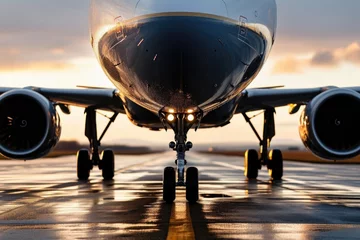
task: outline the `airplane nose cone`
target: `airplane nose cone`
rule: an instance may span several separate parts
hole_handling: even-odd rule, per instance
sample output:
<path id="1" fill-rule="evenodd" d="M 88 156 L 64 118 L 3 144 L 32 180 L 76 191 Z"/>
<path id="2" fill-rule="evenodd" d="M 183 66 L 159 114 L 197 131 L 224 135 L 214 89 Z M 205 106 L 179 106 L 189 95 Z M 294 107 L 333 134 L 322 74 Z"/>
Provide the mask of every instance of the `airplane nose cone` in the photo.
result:
<path id="1" fill-rule="evenodd" d="M 135 11 L 135 17 L 144 15 L 170 12 L 174 13 L 175 12 L 183 12 L 196 13 L 216 15 L 226 17 L 228 17 L 228 12 L 227 7 L 224 1 L 220 0 L 171 0 L 173 1 L 165 0 L 140 0 L 137 5 Z"/>

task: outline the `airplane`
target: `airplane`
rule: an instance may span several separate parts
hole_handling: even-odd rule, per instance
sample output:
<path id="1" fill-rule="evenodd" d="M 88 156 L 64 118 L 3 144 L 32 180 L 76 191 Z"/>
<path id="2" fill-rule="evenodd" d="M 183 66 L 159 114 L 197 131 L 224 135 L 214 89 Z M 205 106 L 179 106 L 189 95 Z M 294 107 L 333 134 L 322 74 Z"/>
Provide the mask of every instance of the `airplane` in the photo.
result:
<path id="1" fill-rule="evenodd" d="M 147 128 L 154 131 L 172 129 L 176 140 L 168 144 L 176 153 L 175 167 L 165 167 L 163 174 L 163 200 L 171 204 L 175 199 L 177 186 L 185 186 L 186 198 L 189 202 L 197 202 L 199 198 L 199 173 L 196 167 L 186 168 L 187 161 L 185 155 L 194 145 L 187 139 L 188 130 L 221 127 L 227 125 L 235 114 L 242 114 L 259 139 L 260 150 L 250 149 L 246 151 L 244 159 L 244 175 L 249 179 L 256 179 L 261 168 L 266 166 L 273 181 L 283 178 L 283 158 L 280 150 L 271 148 L 270 144 L 275 134 L 275 111 L 277 107 L 289 106 L 289 114 L 295 114 L 303 106 L 299 127 L 300 136 L 305 146 L 319 157 L 330 160 L 344 160 L 360 154 L 360 87 L 341 88 L 330 86 L 315 88 L 293 89 L 270 87 L 249 89 L 248 85 L 253 81 L 261 70 L 269 55 L 276 38 L 277 18 L 277 6 L 275 0 L 103 0 L 92 0 L 90 14 L 90 42 L 97 58 L 109 80 L 115 85 L 115 89 L 85 87 L 81 89 L 54 89 L 37 87 L 15 88 L 0 88 L 0 153 L 6 157 L 14 159 L 31 160 L 46 156 L 56 145 L 60 138 L 61 128 L 58 110 L 70 115 L 70 106 L 83 107 L 86 115 L 85 134 L 89 141 L 91 150 L 83 149 L 77 153 L 77 177 L 81 180 L 88 180 L 92 169 L 97 165 L 106 181 L 114 178 L 114 152 L 108 149 L 99 154 L 99 146 L 104 136 L 119 114 L 126 114 L 130 121 L 137 126 Z M 113 114 L 102 134 L 98 137 L 96 116 L 98 110 L 105 110 Z M 254 127 L 248 114 L 254 111 L 263 111 L 264 115 L 262 137 Z"/>

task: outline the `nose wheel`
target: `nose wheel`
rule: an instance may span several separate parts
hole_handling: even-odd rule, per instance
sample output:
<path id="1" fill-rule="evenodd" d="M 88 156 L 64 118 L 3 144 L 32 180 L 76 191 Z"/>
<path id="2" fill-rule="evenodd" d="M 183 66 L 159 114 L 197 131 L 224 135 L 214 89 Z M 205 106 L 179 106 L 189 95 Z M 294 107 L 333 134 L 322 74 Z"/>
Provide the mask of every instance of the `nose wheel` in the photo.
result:
<path id="1" fill-rule="evenodd" d="M 175 200 L 176 194 L 176 176 L 175 169 L 172 167 L 167 167 L 164 169 L 163 178 L 163 200 L 167 203 L 171 203 Z"/>
<path id="2" fill-rule="evenodd" d="M 198 169 L 194 167 L 189 167 L 186 172 L 186 199 L 187 199 L 189 203 L 194 203 L 198 201 L 199 199 L 199 192 L 198 173 Z"/>
<path id="3" fill-rule="evenodd" d="M 164 169 L 163 182 L 163 200 L 168 203 L 172 203 L 175 199 L 176 193 L 176 178 L 175 169 L 172 167 L 168 167 Z"/>
<path id="4" fill-rule="evenodd" d="M 171 167 L 167 167 L 164 169 L 163 178 L 163 200 L 167 203 L 171 203 L 175 200 L 176 196 L 176 187 L 180 185 L 177 184 L 176 177 L 176 173 L 175 168 Z M 199 190 L 198 169 L 194 167 L 191 167 L 187 169 L 186 174 L 186 183 L 180 186 L 185 186 L 186 190 L 186 198 L 189 203 L 196 203 L 199 199 Z"/>

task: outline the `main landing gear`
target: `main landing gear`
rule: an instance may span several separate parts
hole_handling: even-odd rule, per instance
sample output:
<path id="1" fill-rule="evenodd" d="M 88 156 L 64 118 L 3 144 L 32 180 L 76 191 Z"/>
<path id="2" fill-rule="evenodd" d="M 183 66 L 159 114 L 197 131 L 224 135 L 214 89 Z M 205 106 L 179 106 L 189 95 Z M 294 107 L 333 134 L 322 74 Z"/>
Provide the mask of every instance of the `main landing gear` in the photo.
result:
<path id="1" fill-rule="evenodd" d="M 99 148 L 101 144 L 101 141 L 104 136 L 112 123 L 114 122 L 118 115 L 118 113 L 114 113 L 114 114 L 110 119 L 109 117 L 109 122 L 98 140 L 97 132 L 96 112 L 94 108 L 89 108 L 85 110 L 86 115 L 86 119 L 85 136 L 89 139 L 90 145 L 91 153 L 86 149 L 82 149 L 78 151 L 77 156 L 77 175 L 79 180 L 89 180 L 90 172 L 94 166 L 98 166 L 99 169 L 102 170 L 102 175 L 104 180 L 112 180 L 114 176 L 114 168 L 115 170 L 114 161 L 115 159 L 113 150 L 108 149 L 104 150 L 100 156 L 99 152 Z"/>
<path id="2" fill-rule="evenodd" d="M 270 145 L 272 139 L 275 135 L 275 119 L 274 121 L 275 109 L 273 108 L 265 109 L 264 116 L 263 138 L 262 139 L 253 125 L 250 118 L 244 113 L 243 115 L 246 121 L 247 121 L 259 140 L 260 144 L 260 158 L 257 150 L 252 149 L 245 151 L 244 162 L 244 175 L 249 179 L 256 179 L 258 176 L 258 172 L 263 166 L 267 166 L 269 174 L 272 180 L 281 180 L 283 175 L 283 159 L 281 150 L 275 149 L 269 151 Z"/>
<path id="3" fill-rule="evenodd" d="M 166 129 L 166 123 L 174 130 L 175 136 L 175 142 L 170 142 L 169 147 L 177 152 L 177 159 L 175 160 L 176 168 L 172 167 L 167 167 L 164 169 L 163 180 L 163 200 L 168 203 L 172 203 L 176 197 L 176 187 L 186 187 L 186 199 L 191 203 L 196 203 L 199 199 L 199 178 L 198 169 L 194 167 L 190 167 L 186 169 L 187 161 L 185 158 L 185 153 L 193 147 L 192 143 L 187 141 L 187 133 L 194 124 L 200 124 L 202 113 L 193 113 L 193 111 L 188 111 L 188 113 L 175 113 L 171 108 L 168 112 L 160 111 L 160 117 Z"/>

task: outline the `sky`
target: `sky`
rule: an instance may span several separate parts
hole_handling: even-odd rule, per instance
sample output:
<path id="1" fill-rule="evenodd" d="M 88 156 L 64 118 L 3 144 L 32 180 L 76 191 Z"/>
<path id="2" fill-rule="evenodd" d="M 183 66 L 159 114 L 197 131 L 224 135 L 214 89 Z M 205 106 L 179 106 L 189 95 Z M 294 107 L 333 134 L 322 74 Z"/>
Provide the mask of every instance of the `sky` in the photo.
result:
<path id="1" fill-rule="evenodd" d="M 82 85 L 113 87 L 102 71 L 94 55 L 89 42 L 88 24 L 89 0 L 0 0 L 0 86 L 18 87 L 33 86 L 71 88 Z M 269 58 L 260 74 L 250 87 L 277 85 L 284 85 L 289 88 L 317 87 L 326 85 L 347 86 L 355 86 L 360 84 L 360 27 L 359 0 L 278 0 L 278 28 L 276 42 Z M 104 139 L 104 143 L 148 144 L 155 143 L 167 145 L 173 138 L 173 132 L 154 132 L 136 127 L 124 115 L 119 117 Z M 256 137 L 241 116 L 235 116 L 227 127 L 189 132 L 188 139 L 195 143 L 210 143 L 214 142 L 231 143 L 257 142 Z M 289 116 L 286 108 L 277 109 L 277 135 L 273 142 L 300 143 L 298 131 L 299 114 Z M 85 143 L 83 109 L 73 108 L 71 116 L 61 115 L 63 129 L 62 140 L 75 139 Z M 262 116 L 253 120 L 261 132 Z M 99 117 L 100 128 L 106 124 L 106 118 Z"/>

